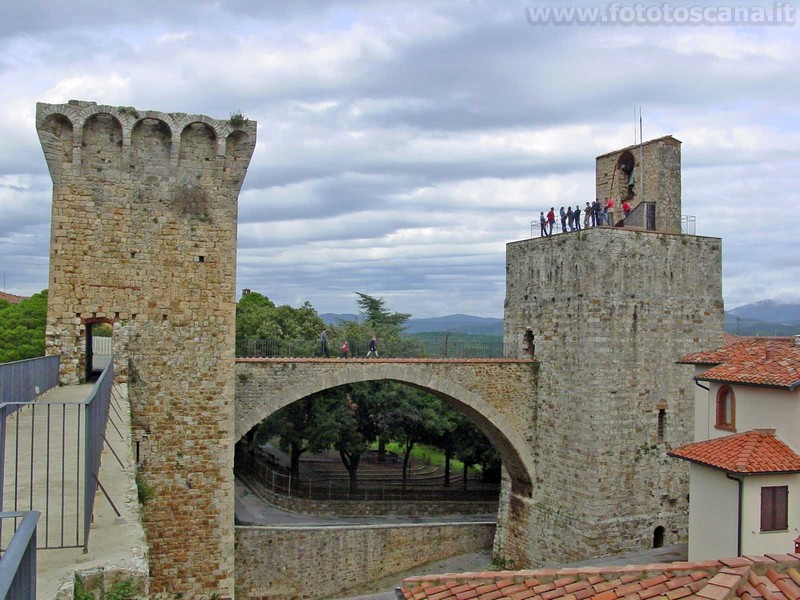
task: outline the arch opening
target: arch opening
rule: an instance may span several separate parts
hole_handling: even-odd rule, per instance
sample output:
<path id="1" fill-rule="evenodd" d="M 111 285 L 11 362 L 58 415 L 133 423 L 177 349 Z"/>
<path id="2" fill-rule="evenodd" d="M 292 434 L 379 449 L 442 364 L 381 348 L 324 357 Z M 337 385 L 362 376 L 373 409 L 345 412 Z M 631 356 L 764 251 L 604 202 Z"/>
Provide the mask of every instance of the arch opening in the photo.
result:
<path id="1" fill-rule="evenodd" d="M 652 548 L 660 548 L 664 546 L 665 527 L 659 526 L 654 529 L 653 536 Z"/>
<path id="2" fill-rule="evenodd" d="M 93 318 L 85 321 L 85 378 L 87 382 L 96 380 L 112 359 L 113 353 L 112 320 L 105 318 Z"/>

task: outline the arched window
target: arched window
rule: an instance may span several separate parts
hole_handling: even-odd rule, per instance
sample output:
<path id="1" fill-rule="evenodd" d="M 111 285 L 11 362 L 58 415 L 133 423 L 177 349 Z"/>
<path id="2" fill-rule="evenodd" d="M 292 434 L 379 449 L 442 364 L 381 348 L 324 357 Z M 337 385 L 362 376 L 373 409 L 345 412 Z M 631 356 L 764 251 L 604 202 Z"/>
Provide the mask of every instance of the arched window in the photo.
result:
<path id="1" fill-rule="evenodd" d="M 658 415 L 657 428 L 657 439 L 659 443 L 665 442 L 666 428 L 666 410 L 662 408 L 663 409 L 659 409 Z"/>
<path id="2" fill-rule="evenodd" d="M 735 431 L 735 399 L 733 391 L 728 385 L 722 385 L 717 392 L 716 405 L 716 428 L 731 431 Z"/>

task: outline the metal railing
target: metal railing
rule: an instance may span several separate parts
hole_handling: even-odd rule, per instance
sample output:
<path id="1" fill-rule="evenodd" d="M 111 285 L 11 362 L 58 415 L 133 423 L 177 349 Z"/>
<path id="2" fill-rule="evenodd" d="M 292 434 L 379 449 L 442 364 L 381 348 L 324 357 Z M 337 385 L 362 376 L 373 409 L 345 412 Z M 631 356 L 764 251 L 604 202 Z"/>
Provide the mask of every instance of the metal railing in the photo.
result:
<path id="1" fill-rule="evenodd" d="M 37 358 L 0 364 L 0 403 L 17 402 L 30 402 L 39 395 L 54 387 L 58 384 L 59 366 L 60 360 L 58 356 L 46 356 Z"/>
<path id="2" fill-rule="evenodd" d="M 689 235 L 696 235 L 696 217 L 689 215 L 681 215 L 681 233 Z"/>
<path id="3" fill-rule="evenodd" d="M 36 600 L 36 537 L 37 525 L 40 515 L 36 510 L 28 512 L 0 512 L 0 521 L 13 518 L 15 520 L 14 535 L 5 551 L 0 559 L 0 600 Z M 21 522 L 17 525 L 19 518 Z"/>
<path id="4" fill-rule="evenodd" d="M 463 481 L 458 480 L 454 481 L 452 487 L 443 488 L 441 483 L 437 481 L 436 485 L 425 485 L 413 480 L 408 481 L 405 485 L 400 481 L 385 481 L 377 482 L 361 480 L 356 490 L 350 489 L 349 480 L 298 478 L 293 480 L 285 468 L 272 464 L 237 446 L 235 454 L 235 473 L 244 479 L 251 478 L 266 490 L 279 495 L 310 500 L 338 501 L 415 501 L 438 502 L 477 501 L 493 501 L 498 499 L 499 489 L 496 484 L 488 484 L 474 480 L 468 479 L 466 491 L 463 487 Z"/>
<path id="5" fill-rule="evenodd" d="M 455 358 L 459 359 L 480 358 L 504 358 L 504 342 L 500 336 L 490 339 L 471 341 L 453 340 L 444 335 L 433 339 L 422 338 L 416 339 L 407 338 L 395 343 L 388 343 L 378 340 L 378 356 L 386 358 Z M 238 339 L 236 343 L 236 356 L 242 358 L 309 358 L 322 356 L 321 341 L 314 340 Z M 348 351 L 347 358 L 365 358 L 369 351 L 369 341 L 348 341 Z M 331 337 L 328 343 L 328 357 L 337 358 L 345 358 L 341 348 L 344 340 Z"/>
<path id="6" fill-rule="evenodd" d="M 42 513 L 39 540 L 39 549 L 82 547 L 87 551 L 96 491 L 99 485 L 105 495 L 99 480 L 99 471 L 113 389 L 113 360 L 101 374 L 85 401 L 67 401 L 7 402 L 0 405 L 0 510 L 36 510 Z M 6 547 L 11 532 L 0 524 L 0 548 Z"/>

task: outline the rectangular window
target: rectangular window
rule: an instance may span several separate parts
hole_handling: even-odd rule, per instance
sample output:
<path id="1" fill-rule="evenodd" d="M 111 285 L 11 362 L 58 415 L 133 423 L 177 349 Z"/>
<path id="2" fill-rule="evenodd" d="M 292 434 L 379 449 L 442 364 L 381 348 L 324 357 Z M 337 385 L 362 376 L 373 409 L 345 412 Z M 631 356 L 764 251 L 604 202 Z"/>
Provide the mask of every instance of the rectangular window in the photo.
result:
<path id="1" fill-rule="evenodd" d="M 788 486 L 761 487 L 761 531 L 783 531 L 788 529 Z"/>

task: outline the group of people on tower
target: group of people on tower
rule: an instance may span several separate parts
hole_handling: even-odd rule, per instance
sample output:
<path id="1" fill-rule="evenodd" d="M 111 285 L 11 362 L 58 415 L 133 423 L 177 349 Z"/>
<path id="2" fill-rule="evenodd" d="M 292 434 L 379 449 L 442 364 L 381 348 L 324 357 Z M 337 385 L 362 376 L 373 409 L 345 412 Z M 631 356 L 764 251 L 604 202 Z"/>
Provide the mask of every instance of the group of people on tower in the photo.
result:
<path id="1" fill-rule="evenodd" d="M 614 226 L 614 198 L 606 198 L 602 204 L 598 198 L 592 203 L 586 202 L 585 208 L 581 209 L 580 205 L 576 205 L 574 209 L 570 206 L 560 208 L 559 216 L 562 232 L 579 231 L 586 228 L 609 225 Z M 556 222 L 556 214 L 553 206 L 546 214 L 541 210 L 539 219 L 540 225 L 540 233 L 542 237 L 552 236 Z M 623 200 L 622 207 L 625 218 L 631 211 L 631 207 L 627 200 Z"/>

